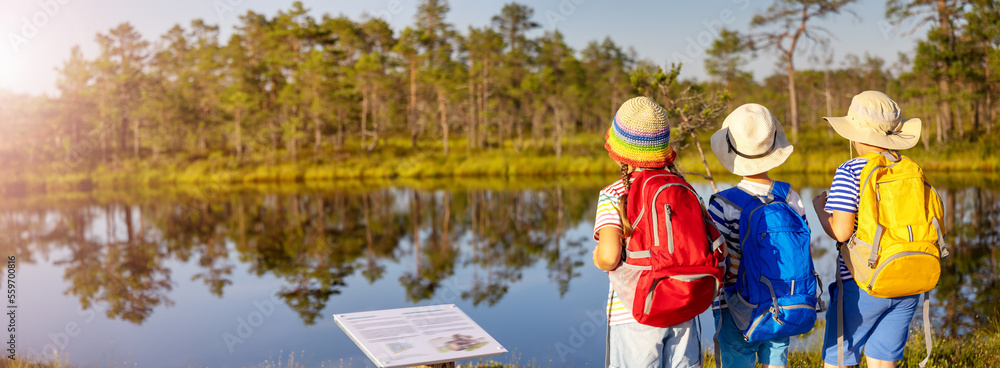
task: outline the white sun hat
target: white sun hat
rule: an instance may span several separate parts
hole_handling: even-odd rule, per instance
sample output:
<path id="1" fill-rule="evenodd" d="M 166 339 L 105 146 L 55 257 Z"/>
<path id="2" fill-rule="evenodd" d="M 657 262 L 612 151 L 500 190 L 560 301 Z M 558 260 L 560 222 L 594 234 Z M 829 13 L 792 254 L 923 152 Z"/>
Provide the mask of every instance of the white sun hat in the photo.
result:
<path id="1" fill-rule="evenodd" d="M 897 103 L 884 93 L 876 91 L 866 91 L 854 96 L 846 117 L 824 117 L 837 133 L 848 140 L 859 142 L 878 147 L 894 150 L 903 150 L 911 148 L 918 143 L 922 128 L 920 118 L 902 119 L 901 109 Z"/>
<path id="2" fill-rule="evenodd" d="M 794 148 L 788 141 L 779 121 L 775 118 L 767 108 L 758 104 L 749 103 L 738 107 L 726 117 L 720 130 L 713 134 L 711 138 L 711 146 L 714 153 L 723 167 L 735 174 L 743 176 L 757 174 L 768 171 L 782 164 L 792 153 Z"/>

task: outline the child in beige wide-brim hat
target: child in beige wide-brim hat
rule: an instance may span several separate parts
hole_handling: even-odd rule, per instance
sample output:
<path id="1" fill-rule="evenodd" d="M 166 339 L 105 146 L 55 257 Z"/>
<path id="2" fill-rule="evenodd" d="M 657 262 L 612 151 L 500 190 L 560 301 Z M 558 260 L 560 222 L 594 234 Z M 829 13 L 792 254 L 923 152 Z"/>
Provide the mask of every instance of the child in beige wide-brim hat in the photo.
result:
<path id="1" fill-rule="evenodd" d="M 837 133 L 850 141 L 861 143 L 884 150 L 904 150 L 909 149 L 916 145 L 919 140 L 922 128 L 921 120 L 916 118 L 902 119 L 901 110 L 897 103 L 884 93 L 876 91 L 866 91 L 853 97 L 847 116 L 843 117 L 825 117 Z"/>
<path id="2" fill-rule="evenodd" d="M 870 367 L 894 366 L 895 361 L 902 359 L 910 325 L 919 300 L 919 294 L 894 298 L 879 298 L 864 292 L 855 282 L 842 257 L 838 257 L 838 272 L 844 290 L 831 289 L 830 307 L 827 311 L 823 357 L 826 368 L 838 366 L 838 322 L 843 323 L 844 365 L 851 366 L 860 364 L 862 349 Z M 849 140 L 859 155 L 874 152 L 890 153 L 895 157 L 902 157 L 894 151 L 912 148 L 919 140 L 921 129 L 921 119 L 903 119 L 899 105 L 886 94 L 876 91 L 866 91 L 854 96 L 846 117 L 824 117 L 839 135 Z M 860 199 L 860 175 L 869 159 L 856 157 L 845 162 L 837 168 L 829 194 L 823 192 L 814 199 L 814 207 L 820 222 L 827 234 L 839 242 L 848 241 L 855 231 Z M 842 321 L 837 320 L 838 303 L 832 298 L 841 292 L 845 311 Z"/>

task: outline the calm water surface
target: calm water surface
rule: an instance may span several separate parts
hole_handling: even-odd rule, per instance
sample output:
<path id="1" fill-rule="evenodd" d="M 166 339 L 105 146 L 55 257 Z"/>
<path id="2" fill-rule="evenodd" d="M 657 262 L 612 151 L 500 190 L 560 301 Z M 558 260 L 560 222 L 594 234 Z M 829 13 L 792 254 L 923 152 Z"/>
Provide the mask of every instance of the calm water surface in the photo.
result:
<path id="1" fill-rule="evenodd" d="M 603 307 L 608 287 L 606 275 L 591 265 L 592 231 L 598 189 L 614 178 L 582 178 L 557 181 L 477 182 L 446 182 L 439 185 L 337 188 L 283 187 L 225 190 L 210 186 L 199 188 L 137 188 L 116 191 L 10 196 L 0 204 L 0 250 L 17 258 L 17 350 L 20 355 L 46 356 L 56 351 L 75 366 L 137 365 L 143 367 L 172 366 L 244 367 L 290 358 L 309 366 L 360 367 L 373 366 L 331 319 L 334 313 L 451 303 L 456 304 L 511 351 L 499 361 L 559 366 L 602 366 L 604 349 Z M 951 335 L 967 334 L 996 312 L 1000 297 L 1000 198 L 995 181 L 969 177 L 937 185 L 945 200 L 952 257 L 944 263 L 943 278 L 933 297 L 935 330 Z M 816 223 L 810 201 L 829 178 L 801 178 L 791 181 L 804 199 L 813 231 L 815 264 L 825 282 L 833 281 L 834 247 Z M 820 338 L 815 332 L 794 342 L 801 348 L 816 349 Z M 706 350 L 712 333 L 710 314 L 702 315 Z M 698 181 L 695 188 L 707 198 L 711 187 Z"/>

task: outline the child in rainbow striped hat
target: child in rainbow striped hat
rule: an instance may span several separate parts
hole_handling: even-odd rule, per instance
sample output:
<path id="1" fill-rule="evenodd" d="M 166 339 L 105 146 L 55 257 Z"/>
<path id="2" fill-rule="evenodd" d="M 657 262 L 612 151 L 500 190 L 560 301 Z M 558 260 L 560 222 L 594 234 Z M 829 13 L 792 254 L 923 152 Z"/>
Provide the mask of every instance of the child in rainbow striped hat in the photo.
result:
<path id="1" fill-rule="evenodd" d="M 623 240 L 632 234 L 632 226 L 626 215 L 627 199 L 634 173 L 646 169 L 666 169 L 680 177 L 679 172 L 673 164 L 676 154 L 670 146 L 670 128 L 665 111 L 648 97 L 635 97 L 625 102 L 618 111 L 607 133 L 605 146 L 611 159 L 621 167 L 621 178 L 600 191 L 594 234 L 594 238 L 598 243 L 593 252 L 593 262 L 599 268 L 610 273 L 611 284 L 607 309 L 609 324 L 607 338 L 606 367 L 700 367 L 701 358 L 699 328 L 695 325 L 697 317 L 670 327 L 656 327 L 638 323 L 632 312 L 632 301 L 636 292 L 627 286 L 629 280 L 634 284 L 639 272 L 629 263 L 623 267 Z"/>

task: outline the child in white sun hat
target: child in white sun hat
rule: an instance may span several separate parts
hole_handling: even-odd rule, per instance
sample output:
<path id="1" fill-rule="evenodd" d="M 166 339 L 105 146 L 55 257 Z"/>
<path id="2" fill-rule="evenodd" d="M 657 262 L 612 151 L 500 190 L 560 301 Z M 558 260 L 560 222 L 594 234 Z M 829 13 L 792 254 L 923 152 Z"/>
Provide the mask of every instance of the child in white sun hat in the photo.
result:
<path id="1" fill-rule="evenodd" d="M 710 199 L 708 211 L 720 232 L 725 236 L 727 251 L 724 296 L 713 308 L 717 328 L 716 360 L 723 367 L 753 368 L 758 361 L 765 367 L 786 367 L 789 337 L 810 330 L 815 320 L 815 297 L 794 302 L 796 310 L 809 311 L 799 316 L 785 315 L 785 321 L 769 327 L 751 320 L 779 320 L 780 316 L 761 319 L 755 314 L 766 313 L 768 307 L 758 311 L 758 304 L 768 304 L 783 310 L 792 310 L 785 298 L 777 298 L 789 294 L 815 294 L 820 287 L 814 275 L 809 250 L 809 232 L 802 200 L 789 184 L 772 180 L 767 172 L 783 164 L 793 151 L 780 124 L 765 106 L 750 103 L 736 108 L 724 121 L 721 129 L 711 136 L 712 149 L 719 161 L 726 169 L 744 178 L 735 187 L 719 192 Z M 772 225 L 784 228 L 797 227 L 798 231 L 790 233 L 790 237 L 762 237 L 769 231 L 766 219 L 759 219 L 763 214 L 772 220 Z M 782 277 L 774 272 L 779 269 L 796 274 L 800 285 L 792 281 L 789 288 L 783 286 Z M 759 278 L 766 277 L 773 280 L 775 292 L 761 293 L 765 288 Z M 774 254 L 780 251 L 782 260 L 774 259 Z M 790 323 L 797 323 L 802 326 L 793 327 Z"/>

